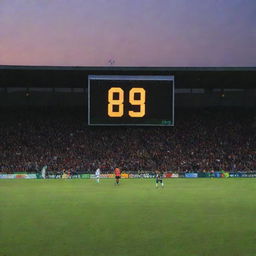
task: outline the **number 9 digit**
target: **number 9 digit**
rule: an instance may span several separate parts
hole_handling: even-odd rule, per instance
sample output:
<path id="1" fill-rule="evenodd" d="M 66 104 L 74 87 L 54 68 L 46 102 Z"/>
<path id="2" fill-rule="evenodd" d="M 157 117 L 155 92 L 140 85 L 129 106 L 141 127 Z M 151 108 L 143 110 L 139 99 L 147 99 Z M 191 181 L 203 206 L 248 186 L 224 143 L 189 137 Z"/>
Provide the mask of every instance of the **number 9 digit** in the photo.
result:
<path id="1" fill-rule="evenodd" d="M 143 117 L 145 114 L 145 109 L 146 93 L 144 89 L 142 88 L 132 88 L 129 92 L 129 102 L 133 105 L 139 105 L 140 107 L 140 111 L 136 112 L 137 111 L 129 111 L 129 116 L 132 117 Z M 140 94 L 140 99 L 136 100 L 135 98 L 135 94 L 137 93 Z"/>

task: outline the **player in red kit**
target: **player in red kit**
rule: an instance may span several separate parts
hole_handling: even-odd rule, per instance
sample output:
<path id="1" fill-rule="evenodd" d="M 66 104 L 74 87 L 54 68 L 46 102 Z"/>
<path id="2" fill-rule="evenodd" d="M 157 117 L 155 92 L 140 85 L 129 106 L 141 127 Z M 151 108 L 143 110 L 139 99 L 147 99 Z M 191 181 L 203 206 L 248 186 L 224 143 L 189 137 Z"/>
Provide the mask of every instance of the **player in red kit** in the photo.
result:
<path id="1" fill-rule="evenodd" d="M 121 171 L 118 167 L 114 169 L 114 172 L 117 186 L 119 183 L 119 181 L 121 177 Z"/>

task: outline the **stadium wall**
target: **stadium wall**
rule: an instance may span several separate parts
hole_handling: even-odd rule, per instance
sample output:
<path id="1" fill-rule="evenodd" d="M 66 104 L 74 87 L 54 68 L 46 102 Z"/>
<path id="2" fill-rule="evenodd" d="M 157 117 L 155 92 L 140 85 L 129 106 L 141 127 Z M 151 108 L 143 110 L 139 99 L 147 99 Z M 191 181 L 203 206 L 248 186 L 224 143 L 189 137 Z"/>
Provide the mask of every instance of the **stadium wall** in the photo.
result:
<path id="1" fill-rule="evenodd" d="M 253 172 L 216 172 L 212 173 L 208 172 L 202 173 L 166 173 L 164 174 L 164 178 L 187 178 L 191 179 L 196 178 L 256 178 L 256 171 L 251 171 Z M 22 173 L 6 174 L 2 173 L 4 174 L 0 174 L 0 179 L 42 179 L 42 178 L 41 174 L 31 173 Z M 63 174 L 62 176 L 50 175 L 46 178 L 51 179 L 57 179 L 61 178 L 66 179 L 94 179 L 96 178 L 95 174 L 82 174 L 76 175 L 73 177 L 68 176 L 67 174 Z M 123 179 L 151 179 L 155 178 L 155 174 L 129 174 L 123 173 L 121 177 Z M 103 179 L 114 179 L 114 174 L 101 174 L 100 178 Z"/>
<path id="2" fill-rule="evenodd" d="M 13 87 L 12 89 L 2 90 L 0 92 L 0 106 L 4 107 L 10 106 L 14 107 L 15 106 L 76 106 L 87 107 L 87 92 L 82 90 L 78 92 L 67 88 L 64 92 L 52 90 L 41 92 L 28 89 L 17 88 L 16 91 Z M 209 91 L 202 89 L 190 90 L 191 89 L 175 90 L 175 107 L 196 107 L 194 108 L 202 107 L 227 106 L 250 107 L 256 107 L 256 100 L 255 102 L 256 93 L 256 89 L 236 90 L 229 90 L 227 91 L 219 89 Z"/>

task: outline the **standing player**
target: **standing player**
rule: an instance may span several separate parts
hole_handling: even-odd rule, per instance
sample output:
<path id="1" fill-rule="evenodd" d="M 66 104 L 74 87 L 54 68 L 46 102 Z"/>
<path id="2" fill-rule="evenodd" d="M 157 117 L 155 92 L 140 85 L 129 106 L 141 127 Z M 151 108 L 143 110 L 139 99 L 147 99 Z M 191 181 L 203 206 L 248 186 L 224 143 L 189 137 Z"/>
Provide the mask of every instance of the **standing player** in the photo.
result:
<path id="1" fill-rule="evenodd" d="M 157 171 L 156 174 L 156 188 L 158 188 L 158 183 L 161 183 L 162 189 L 164 187 L 163 178 L 163 174 L 159 171 Z"/>
<path id="2" fill-rule="evenodd" d="M 46 179 L 46 175 L 47 165 L 43 166 L 43 167 L 41 171 L 41 175 L 43 179 Z"/>
<path id="3" fill-rule="evenodd" d="M 100 168 L 98 168 L 95 173 L 97 183 L 99 183 L 100 179 Z"/>
<path id="4" fill-rule="evenodd" d="M 117 166 L 114 170 L 114 172 L 117 186 L 119 183 L 119 181 L 121 177 L 121 171 Z"/>

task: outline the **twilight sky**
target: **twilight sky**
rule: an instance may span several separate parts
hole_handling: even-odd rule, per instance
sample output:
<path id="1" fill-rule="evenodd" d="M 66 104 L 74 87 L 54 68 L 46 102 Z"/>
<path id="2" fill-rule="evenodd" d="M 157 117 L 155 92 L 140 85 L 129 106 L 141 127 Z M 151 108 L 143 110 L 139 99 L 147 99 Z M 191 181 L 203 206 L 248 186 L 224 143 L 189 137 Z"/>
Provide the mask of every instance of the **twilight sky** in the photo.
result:
<path id="1" fill-rule="evenodd" d="M 115 59 L 115 66 L 256 66 L 256 0 L 0 0 L 0 65 L 57 65 L 90 66 L 107 66 L 109 59 Z"/>

